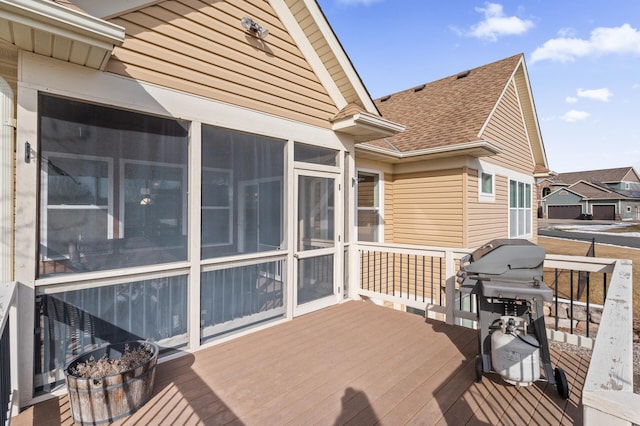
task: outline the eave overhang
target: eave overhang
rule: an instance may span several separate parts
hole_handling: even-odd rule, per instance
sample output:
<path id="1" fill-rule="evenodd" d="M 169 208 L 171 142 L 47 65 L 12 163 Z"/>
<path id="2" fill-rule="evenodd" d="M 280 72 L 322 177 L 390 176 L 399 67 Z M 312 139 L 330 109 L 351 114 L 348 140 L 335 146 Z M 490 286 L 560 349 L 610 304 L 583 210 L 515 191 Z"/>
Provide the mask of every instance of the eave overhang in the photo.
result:
<path id="1" fill-rule="evenodd" d="M 95 69 L 104 69 L 115 46 L 121 45 L 125 36 L 125 28 L 47 0 L 0 0 L 0 39 L 14 45 L 19 49 Z"/>
<path id="2" fill-rule="evenodd" d="M 356 145 L 356 151 L 370 158 L 375 158 L 390 163 L 411 162 L 463 156 L 478 158 L 494 156 L 502 152 L 500 148 L 487 141 L 474 141 L 441 147 L 429 148 L 421 150 L 402 152 L 364 144 Z"/>
<path id="3" fill-rule="evenodd" d="M 353 136 L 355 142 L 360 143 L 392 136 L 404 131 L 405 127 L 402 125 L 385 119 L 379 116 L 363 112 L 359 112 L 332 121 L 332 129 L 337 132 L 344 133 Z"/>

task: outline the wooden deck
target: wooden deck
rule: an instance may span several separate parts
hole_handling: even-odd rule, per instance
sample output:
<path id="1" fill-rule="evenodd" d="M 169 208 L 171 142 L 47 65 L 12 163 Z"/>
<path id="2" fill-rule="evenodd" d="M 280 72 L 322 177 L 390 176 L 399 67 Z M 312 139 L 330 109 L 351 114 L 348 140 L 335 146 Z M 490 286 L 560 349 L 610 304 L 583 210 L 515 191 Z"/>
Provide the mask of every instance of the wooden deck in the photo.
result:
<path id="1" fill-rule="evenodd" d="M 570 398 L 564 401 L 558 397 L 555 387 L 539 381 L 528 387 L 506 385 L 496 374 L 485 375 L 481 383 L 475 383 L 475 359 L 477 348 L 477 335 L 475 331 L 438 322 L 362 302 L 349 302 L 300 317 L 288 322 L 158 365 L 153 398 L 137 412 L 117 424 L 128 425 L 165 424 L 328 425 L 475 424 L 479 425 L 496 424 L 582 424 L 581 391 L 589 360 L 552 350 L 553 363 L 565 369 L 571 390 Z M 28 408 L 12 421 L 11 425 L 72 425 L 67 397 L 60 397 Z"/>

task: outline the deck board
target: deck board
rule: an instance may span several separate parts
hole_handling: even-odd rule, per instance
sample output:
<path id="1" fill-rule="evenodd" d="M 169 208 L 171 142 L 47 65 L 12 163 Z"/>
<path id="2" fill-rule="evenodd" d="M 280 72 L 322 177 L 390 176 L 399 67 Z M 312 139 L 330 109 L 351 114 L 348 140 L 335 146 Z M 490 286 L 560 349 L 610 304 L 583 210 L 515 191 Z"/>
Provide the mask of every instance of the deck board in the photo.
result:
<path id="1" fill-rule="evenodd" d="M 560 365 L 566 372 L 571 391 L 569 400 L 560 400 L 554 387 L 539 381 L 527 387 L 509 386 L 494 374 L 485 375 L 480 383 L 474 382 L 477 332 L 362 302 L 349 302 L 300 317 L 288 322 L 161 363 L 157 367 L 154 394 L 151 400 L 136 413 L 115 423 L 121 425 L 162 424 L 199 425 L 285 425 L 316 424 L 321 425 L 472 424 L 582 424 L 580 397 L 589 360 L 571 354 L 552 351 L 552 363 Z M 63 395 L 28 408 L 12 421 L 11 425 L 72 425 L 69 401 Z"/>

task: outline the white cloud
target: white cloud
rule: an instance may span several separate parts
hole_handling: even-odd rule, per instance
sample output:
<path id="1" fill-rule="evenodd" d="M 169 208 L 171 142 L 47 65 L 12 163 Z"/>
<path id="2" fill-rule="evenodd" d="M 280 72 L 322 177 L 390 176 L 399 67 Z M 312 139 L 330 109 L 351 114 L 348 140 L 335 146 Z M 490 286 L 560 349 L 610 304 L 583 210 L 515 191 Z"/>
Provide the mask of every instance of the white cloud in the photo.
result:
<path id="1" fill-rule="evenodd" d="M 632 89 L 635 90 L 640 88 L 640 83 L 636 83 L 632 85 Z"/>
<path id="2" fill-rule="evenodd" d="M 565 99 L 566 102 L 569 103 L 577 103 L 578 101 L 578 99 L 574 97 L 568 96 Z"/>
<path id="3" fill-rule="evenodd" d="M 577 95 L 578 97 L 601 101 L 604 102 L 608 102 L 610 97 L 614 95 L 606 88 L 586 90 L 579 88 L 577 91 Z"/>
<path id="4" fill-rule="evenodd" d="M 640 32 L 628 24 L 624 24 L 619 27 L 598 27 L 591 32 L 589 39 L 583 39 L 572 37 L 560 37 L 546 41 L 542 46 L 537 48 L 531 55 L 531 63 L 544 60 L 554 60 L 564 62 L 573 62 L 577 57 L 602 55 L 611 54 L 625 54 L 640 55 Z"/>
<path id="5" fill-rule="evenodd" d="M 590 116 L 588 112 L 576 110 L 571 110 L 566 113 L 560 117 L 561 120 L 570 123 L 579 121 L 584 120 Z"/>
<path id="6" fill-rule="evenodd" d="M 472 26 L 466 34 L 478 38 L 492 41 L 496 41 L 499 36 L 510 35 L 517 35 L 522 34 L 534 27 L 534 23 L 529 20 L 524 20 L 515 16 L 505 16 L 502 4 L 492 3 L 486 3 L 484 8 L 477 7 L 476 12 L 484 14 L 484 19 L 477 24 Z"/>
<path id="7" fill-rule="evenodd" d="M 572 28 L 566 27 L 568 28 L 563 28 L 558 31 L 558 35 L 562 38 L 573 37 L 576 35 L 576 31 Z"/>

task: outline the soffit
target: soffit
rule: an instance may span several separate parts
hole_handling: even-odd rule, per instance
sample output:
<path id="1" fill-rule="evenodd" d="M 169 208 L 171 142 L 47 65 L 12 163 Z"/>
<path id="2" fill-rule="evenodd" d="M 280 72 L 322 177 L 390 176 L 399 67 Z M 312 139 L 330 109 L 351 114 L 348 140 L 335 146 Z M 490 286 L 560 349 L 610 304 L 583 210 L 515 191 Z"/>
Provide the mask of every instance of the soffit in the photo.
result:
<path id="1" fill-rule="evenodd" d="M 111 54 L 112 49 L 124 41 L 124 28 L 53 2 L 44 0 L 0 0 L 0 38 L 22 50 L 42 55 L 95 69 L 103 69 Z"/>

